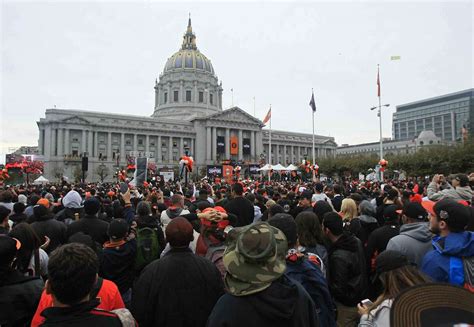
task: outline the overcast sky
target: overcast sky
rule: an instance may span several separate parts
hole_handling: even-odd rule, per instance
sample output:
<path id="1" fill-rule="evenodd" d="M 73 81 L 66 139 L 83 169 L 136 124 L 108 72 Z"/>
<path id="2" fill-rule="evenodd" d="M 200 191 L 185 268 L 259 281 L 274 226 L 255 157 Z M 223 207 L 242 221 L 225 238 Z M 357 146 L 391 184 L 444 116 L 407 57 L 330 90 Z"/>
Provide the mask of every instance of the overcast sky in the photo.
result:
<path id="1" fill-rule="evenodd" d="M 234 104 L 253 114 L 253 96 L 256 100 L 256 116 L 262 120 L 271 105 L 273 109 L 272 127 L 276 129 L 311 133 L 311 109 L 308 105 L 313 87 L 317 104 L 316 133 L 333 136 L 338 144 L 378 141 L 378 116 L 368 108 L 377 105 L 376 85 L 377 63 L 381 68 L 382 102 L 392 104 L 383 113 L 383 136 L 391 136 L 391 120 L 396 105 L 470 88 L 473 84 L 473 6 L 471 1 L 438 3 L 426 2 L 242 2 L 194 2 L 190 3 L 126 2 L 25 2 L 1 1 L 1 98 L 0 153 L 19 145 L 37 145 L 38 131 L 36 123 L 48 108 L 56 107 L 148 116 L 152 114 L 154 102 L 154 81 L 162 71 L 167 58 L 179 49 L 190 11 L 198 47 L 212 62 L 217 75 L 224 87 L 223 102 L 225 109 L 231 106 L 230 88 L 234 88 Z M 400 61 L 389 60 L 393 55 L 402 56 Z"/>

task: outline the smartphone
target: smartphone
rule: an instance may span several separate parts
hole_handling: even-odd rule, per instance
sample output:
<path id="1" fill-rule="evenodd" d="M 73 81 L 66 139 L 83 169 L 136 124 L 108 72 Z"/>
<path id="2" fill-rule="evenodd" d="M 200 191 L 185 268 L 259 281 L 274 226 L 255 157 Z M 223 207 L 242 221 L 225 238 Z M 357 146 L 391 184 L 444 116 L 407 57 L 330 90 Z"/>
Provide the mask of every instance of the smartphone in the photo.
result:
<path id="1" fill-rule="evenodd" d="M 121 182 L 120 185 L 120 192 L 121 194 L 125 194 L 128 190 L 128 184 L 124 182 Z"/>
<path id="2" fill-rule="evenodd" d="M 365 299 L 360 302 L 365 306 L 368 307 L 373 305 L 373 302 L 372 301 L 368 299 Z"/>

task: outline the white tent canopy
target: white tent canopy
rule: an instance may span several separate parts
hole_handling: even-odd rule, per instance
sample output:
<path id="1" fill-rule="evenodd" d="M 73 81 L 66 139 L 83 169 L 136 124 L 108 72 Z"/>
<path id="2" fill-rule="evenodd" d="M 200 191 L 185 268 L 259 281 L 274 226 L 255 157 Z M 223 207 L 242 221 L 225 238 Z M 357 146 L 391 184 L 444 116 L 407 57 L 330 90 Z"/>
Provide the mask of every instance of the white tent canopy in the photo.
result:
<path id="1" fill-rule="evenodd" d="M 38 177 L 35 181 L 34 179 L 34 184 L 37 185 L 39 185 L 49 183 L 49 180 L 45 178 L 42 176 Z"/>
<path id="2" fill-rule="evenodd" d="M 281 171 L 288 170 L 285 167 L 280 164 L 279 164 L 272 166 L 272 169 L 276 171 Z"/>
<path id="3" fill-rule="evenodd" d="M 272 166 L 269 164 L 267 164 L 262 167 L 257 170 L 259 171 L 268 171 L 272 169 Z"/>
<path id="4" fill-rule="evenodd" d="M 294 171 L 298 169 L 298 167 L 297 167 L 292 164 L 290 164 L 287 168 L 286 166 L 286 170 L 290 171 Z"/>

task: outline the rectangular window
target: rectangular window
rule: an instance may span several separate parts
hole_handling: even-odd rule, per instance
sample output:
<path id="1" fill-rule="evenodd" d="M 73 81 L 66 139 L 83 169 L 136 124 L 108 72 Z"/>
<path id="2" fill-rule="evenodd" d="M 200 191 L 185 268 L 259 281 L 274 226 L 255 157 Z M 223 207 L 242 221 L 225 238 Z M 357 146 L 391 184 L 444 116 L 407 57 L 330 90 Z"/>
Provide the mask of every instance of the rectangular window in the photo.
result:
<path id="1" fill-rule="evenodd" d="M 143 139 L 138 139 L 138 145 L 143 145 Z"/>
<path id="2" fill-rule="evenodd" d="M 177 147 L 177 142 L 175 141 L 173 141 L 173 147 Z"/>
<path id="3" fill-rule="evenodd" d="M 208 95 L 210 96 L 210 104 L 213 105 L 213 94 Z"/>
<path id="4" fill-rule="evenodd" d="M 130 140 L 126 140 L 126 145 L 131 145 L 131 141 Z"/>
<path id="5" fill-rule="evenodd" d="M 189 90 L 187 91 L 186 92 L 186 100 L 187 102 L 191 102 L 191 91 Z"/>
<path id="6" fill-rule="evenodd" d="M 204 101 L 204 94 L 201 90 L 199 93 L 199 103 L 203 103 Z"/>
<path id="7" fill-rule="evenodd" d="M 180 100 L 178 100 L 179 96 L 179 92 L 178 91 L 174 91 L 174 100 L 172 101 L 177 102 Z"/>
<path id="8" fill-rule="evenodd" d="M 164 94 L 164 103 L 167 103 L 168 101 L 168 94 L 166 91 Z"/>

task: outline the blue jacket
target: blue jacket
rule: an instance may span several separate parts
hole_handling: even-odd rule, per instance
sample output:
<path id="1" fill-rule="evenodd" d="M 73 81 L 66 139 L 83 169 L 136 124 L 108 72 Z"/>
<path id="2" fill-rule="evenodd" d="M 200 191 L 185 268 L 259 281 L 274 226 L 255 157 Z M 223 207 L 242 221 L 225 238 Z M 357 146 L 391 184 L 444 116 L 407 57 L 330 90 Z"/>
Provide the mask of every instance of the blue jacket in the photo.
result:
<path id="1" fill-rule="evenodd" d="M 287 260 L 287 268 L 285 272 L 286 276 L 300 283 L 309 294 L 314 301 L 321 326 L 336 326 L 335 319 L 335 305 L 331 296 L 326 279 L 318 266 L 310 261 L 306 256 L 300 258 L 294 262 Z"/>
<path id="2" fill-rule="evenodd" d="M 435 237 L 432 242 L 434 249 L 427 253 L 423 259 L 422 267 L 422 271 L 429 276 L 435 281 L 448 283 L 462 286 L 464 283 L 464 274 L 462 258 L 474 256 L 474 233 L 465 231 L 460 233 L 451 233 L 445 237 Z"/>

